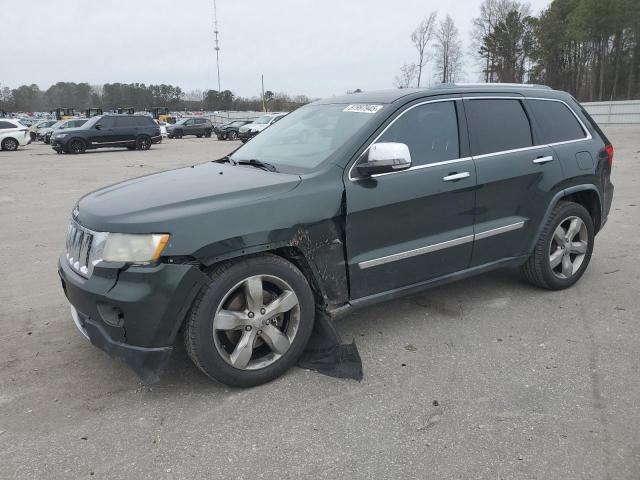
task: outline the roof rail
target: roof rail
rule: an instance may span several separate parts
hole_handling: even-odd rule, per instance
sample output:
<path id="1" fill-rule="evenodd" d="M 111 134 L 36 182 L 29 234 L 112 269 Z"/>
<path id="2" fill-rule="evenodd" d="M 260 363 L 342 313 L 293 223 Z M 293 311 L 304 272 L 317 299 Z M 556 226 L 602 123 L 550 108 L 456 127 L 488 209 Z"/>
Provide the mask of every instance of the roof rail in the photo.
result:
<path id="1" fill-rule="evenodd" d="M 546 89 L 551 90 L 552 88 L 546 85 L 538 84 L 531 84 L 509 83 L 499 83 L 444 83 L 433 86 L 432 88 L 444 88 L 467 87 L 508 87 L 531 88 Z"/>

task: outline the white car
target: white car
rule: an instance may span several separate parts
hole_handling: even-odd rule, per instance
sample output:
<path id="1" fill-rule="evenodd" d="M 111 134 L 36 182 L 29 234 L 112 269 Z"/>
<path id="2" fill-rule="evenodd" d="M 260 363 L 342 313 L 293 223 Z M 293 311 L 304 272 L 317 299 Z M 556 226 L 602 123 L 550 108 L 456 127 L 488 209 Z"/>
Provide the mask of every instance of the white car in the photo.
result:
<path id="1" fill-rule="evenodd" d="M 166 122 L 158 121 L 156 119 L 156 123 L 159 125 L 162 139 L 169 137 L 168 136 L 167 128 L 167 124 Z"/>
<path id="2" fill-rule="evenodd" d="M 13 151 L 17 150 L 18 146 L 23 146 L 31 143 L 31 140 L 28 127 L 25 126 L 17 120 L 0 118 L 0 149 L 3 150 Z"/>

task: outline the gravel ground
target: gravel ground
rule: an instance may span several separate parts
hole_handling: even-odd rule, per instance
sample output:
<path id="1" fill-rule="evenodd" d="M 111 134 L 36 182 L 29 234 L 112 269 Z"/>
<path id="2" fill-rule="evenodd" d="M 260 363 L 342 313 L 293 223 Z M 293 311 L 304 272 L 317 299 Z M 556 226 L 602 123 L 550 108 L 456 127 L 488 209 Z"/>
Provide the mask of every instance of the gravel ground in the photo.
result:
<path id="1" fill-rule="evenodd" d="M 142 386 L 128 368 L 88 344 L 73 326 L 56 271 L 57 256 L 62 251 L 70 209 L 81 194 L 122 179 L 216 158 L 233 149 L 235 144 L 208 139 L 169 140 L 147 152 L 103 150 L 79 156 L 57 155 L 47 146 L 34 144 L 14 152 L 0 152 L 0 266 L 4 274 L 0 280 L 0 479 L 62 479 L 319 478 L 382 479 L 386 478 L 483 479 L 640 479 L 640 193 L 640 126 L 606 128 L 616 148 L 613 181 L 617 188 L 608 225 L 598 237 L 591 265 L 580 283 L 565 292 L 544 292 L 522 283 L 512 271 L 499 271 L 359 311 L 341 320 L 338 327 L 346 340 L 357 339 L 366 375 L 361 383 L 330 378 L 296 368 L 272 383 L 249 390 L 230 389 L 210 382 L 191 364 L 183 350 L 177 350 L 162 381 L 151 388 Z"/>

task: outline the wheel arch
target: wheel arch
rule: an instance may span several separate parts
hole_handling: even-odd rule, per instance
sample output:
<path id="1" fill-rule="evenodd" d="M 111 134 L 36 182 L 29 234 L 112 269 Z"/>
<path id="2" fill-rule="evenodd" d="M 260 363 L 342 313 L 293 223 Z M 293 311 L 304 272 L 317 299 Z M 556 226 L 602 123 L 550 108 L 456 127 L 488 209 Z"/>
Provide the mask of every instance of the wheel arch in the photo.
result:
<path id="1" fill-rule="evenodd" d="M 330 304 L 334 304 L 335 302 L 328 293 L 318 269 L 314 262 L 310 261 L 308 253 L 298 246 L 292 244 L 292 242 L 280 242 L 272 244 L 260 245 L 230 252 L 220 256 L 207 258 L 201 260 L 201 267 L 208 270 L 222 263 L 232 260 L 240 260 L 244 258 L 248 258 L 262 254 L 271 254 L 281 257 L 295 265 L 303 274 L 307 280 L 314 294 L 317 304 L 320 308 L 324 308 Z"/>
<path id="2" fill-rule="evenodd" d="M 556 193 L 547 207 L 545 214 L 530 245 L 529 254 L 533 249 L 545 226 L 553 210 L 560 201 L 570 201 L 582 205 L 590 214 L 593 220 L 596 234 L 601 227 L 602 215 L 602 206 L 603 204 L 601 194 L 595 184 L 582 184 L 564 188 Z"/>

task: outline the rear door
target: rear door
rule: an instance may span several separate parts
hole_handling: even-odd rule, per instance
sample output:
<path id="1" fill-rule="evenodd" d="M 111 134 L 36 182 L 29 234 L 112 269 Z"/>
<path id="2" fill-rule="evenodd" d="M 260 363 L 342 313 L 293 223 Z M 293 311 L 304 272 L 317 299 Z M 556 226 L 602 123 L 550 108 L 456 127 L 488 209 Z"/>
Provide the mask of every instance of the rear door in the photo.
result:
<path id="1" fill-rule="evenodd" d="M 115 120 L 115 141 L 119 144 L 126 145 L 130 145 L 135 142 L 136 134 L 136 130 L 135 117 L 131 116 L 118 116 Z"/>
<path id="2" fill-rule="evenodd" d="M 476 175 L 472 159 L 468 155 L 466 132 L 460 102 L 451 99 L 421 102 L 405 108 L 386 128 L 374 142 L 401 142 L 409 147 L 413 166 L 408 170 L 378 175 L 367 178 L 358 178 L 356 169 L 352 168 L 345 183 L 347 212 L 346 236 L 351 295 L 353 299 L 407 286 L 466 269 L 471 261 Z"/>
<path id="3" fill-rule="evenodd" d="M 560 163 L 552 148 L 537 141 L 523 97 L 477 97 L 465 98 L 464 102 L 469 131 L 471 153 L 476 165 L 478 186 L 476 199 L 475 240 L 471 265 L 475 266 L 527 254 L 533 238 L 563 175 Z"/>

